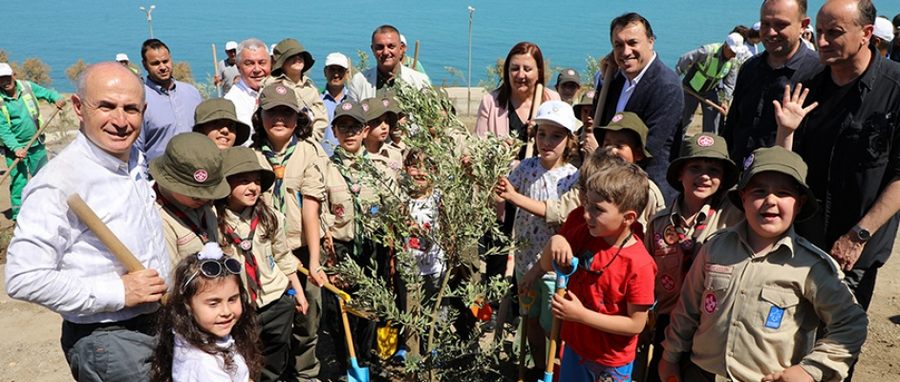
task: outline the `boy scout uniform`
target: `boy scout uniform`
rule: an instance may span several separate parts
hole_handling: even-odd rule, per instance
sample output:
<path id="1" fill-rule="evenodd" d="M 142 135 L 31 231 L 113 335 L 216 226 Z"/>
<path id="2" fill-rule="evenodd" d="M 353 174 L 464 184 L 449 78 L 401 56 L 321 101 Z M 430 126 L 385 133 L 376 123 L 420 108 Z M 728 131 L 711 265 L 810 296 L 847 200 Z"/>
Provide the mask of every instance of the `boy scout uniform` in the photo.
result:
<path id="1" fill-rule="evenodd" d="M 292 89 L 295 95 L 297 104 L 308 113 L 312 124 L 312 138 L 316 143 L 323 141 L 325 134 L 325 130 L 328 126 L 328 112 L 314 83 L 305 73 L 314 65 L 315 61 L 309 52 L 304 49 L 303 45 L 296 40 L 288 38 L 279 42 L 271 52 L 274 57 L 274 62 L 272 66 L 272 75 L 263 80 L 262 86 L 265 87 L 275 83 L 279 83 Z M 298 54 L 302 55 L 305 63 L 300 83 L 293 82 L 287 75 L 283 73 L 281 68 L 287 59 Z"/>
<path id="2" fill-rule="evenodd" d="M 226 197 L 230 192 L 230 188 L 221 170 L 223 157 L 221 151 L 208 137 L 197 133 L 185 133 L 174 136 L 168 143 L 164 154 L 151 162 L 149 171 L 158 186 L 157 199 L 157 207 L 161 217 L 166 244 L 173 266 L 183 258 L 200 252 L 206 242 L 217 242 L 217 219 L 209 203 L 197 209 L 190 209 L 169 200 L 163 195 L 167 192 L 173 192 L 189 197 L 201 199 L 214 200 Z"/>
<path id="3" fill-rule="evenodd" d="M 257 152 L 257 157 L 263 168 L 273 171 L 276 179 L 272 191 L 263 194 L 264 200 L 285 215 L 285 229 L 287 244 L 301 262 L 308 264 L 309 255 L 302 225 L 302 197 L 309 197 L 324 202 L 325 189 L 321 159 L 325 155 L 322 147 L 309 139 L 301 140 L 295 137 L 281 152 L 273 152 L 268 148 L 266 139 L 258 143 L 263 149 Z M 305 315 L 296 315 L 294 320 L 292 353 L 296 356 L 294 370 L 301 378 L 312 379 L 318 375 L 320 365 L 315 353 L 319 320 L 321 316 L 321 289 L 300 275 L 300 279 L 304 284 L 305 294 L 309 303 L 309 307 Z M 263 110 L 269 110 L 278 106 L 288 106 L 297 113 L 301 113 L 293 90 L 281 83 L 275 83 L 264 87 L 259 96 L 259 107 Z M 320 228 L 318 235 L 320 239 L 323 234 Z"/>
<path id="4" fill-rule="evenodd" d="M 278 229 L 270 232 L 265 232 L 266 227 L 259 226 L 255 229 L 251 229 L 253 207 L 249 207 L 240 213 L 224 208 L 218 211 L 223 214 L 224 223 L 234 231 L 234 235 L 230 236 L 224 233 L 221 242 L 225 243 L 223 251 L 238 259 L 246 266 L 247 261 L 254 261 L 257 266 L 259 289 L 256 301 L 257 307 L 263 307 L 281 297 L 289 287 L 288 275 L 296 272 L 299 262 L 288 246 L 283 228 L 285 223 L 284 215 L 272 209 Z M 248 172 L 259 172 L 261 176 L 261 192 L 267 191 L 274 183 L 274 173 L 261 165 L 254 151 L 244 147 L 234 147 L 225 151 L 223 169 L 225 177 Z M 250 285 L 245 271 L 241 275 L 246 285 Z M 253 260 L 248 260 L 247 255 L 253 256 Z M 244 242 L 249 238 L 249 244 Z"/>
<path id="5" fill-rule="evenodd" d="M 354 220 L 358 209 L 356 195 L 364 192 L 359 185 L 353 188 L 356 192 L 352 191 L 339 166 L 343 166 L 346 173 L 352 163 L 346 151 L 341 148 L 341 152 L 331 158 L 325 169 L 325 176 L 327 188 L 328 212 L 325 222 L 327 228 L 331 233 L 334 240 L 346 243 L 352 242 L 356 236 Z M 364 113 L 359 104 L 351 101 L 346 101 L 336 106 L 332 125 L 341 118 L 351 118 L 363 127 L 366 121 Z M 370 199 L 374 199 L 374 195 L 363 195 Z M 366 193 L 370 193 L 373 191 L 367 188 Z M 337 159 L 337 163 L 331 161 Z M 348 178 L 352 178 L 348 172 Z"/>
<path id="6" fill-rule="evenodd" d="M 285 229 L 289 249 L 294 250 L 307 246 L 303 233 L 301 209 L 302 197 L 310 197 L 323 202 L 325 190 L 321 159 L 325 157 L 324 150 L 317 144 L 308 139 L 304 140 L 297 140 L 293 145 L 289 144 L 280 152 L 267 151 L 267 146 L 262 142 L 263 149 L 257 152 L 259 163 L 266 169 L 274 172 L 276 178 L 273 189 L 264 193 L 263 197 L 267 202 L 285 215 L 286 223 Z M 273 84 L 264 88 L 260 95 L 260 108 L 268 110 L 278 106 L 287 106 L 299 113 L 293 91 L 282 84 Z"/>
<path id="7" fill-rule="evenodd" d="M 384 175 L 393 178 L 394 181 L 399 180 L 400 172 L 402 169 L 403 157 L 401 151 L 384 141 L 377 153 L 369 153 L 370 160 L 382 171 Z M 397 102 L 390 97 L 385 97 L 377 96 L 362 101 L 360 105 L 365 114 L 366 122 L 374 120 L 388 113 L 393 114 L 397 117 L 396 107 L 391 105 Z"/>
<path id="8" fill-rule="evenodd" d="M 645 124 L 637 114 L 630 112 L 622 112 L 614 115 L 609 124 L 600 128 L 604 130 L 619 131 L 629 131 L 636 135 L 643 155 L 647 160 L 653 157 L 645 147 L 649 130 Z M 651 180 L 649 180 L 648 201 L 646 206 L 641 214 L 636 218 L 641 227 L 641 235 L 646 231 L 649 221 L 659 212 L 666 208 L 665 199 L 657 185 Z"/>
<path id="9" fill-rule="evenodd" d="M 674 310 L 664 343 L 663 359 L 674 364 L 689 356 L 691 362 L 706 372 L 714 374 L 717 381 L 759 381 L 767 374 L 780 371 L 793 365 L 799 365 L 816 381 L 839 381 L 843 379 L 865 340 L 868 320 L 865 313 L 841 279 L 842 275 L 833 259 L 789 228 L 767 253 L 756 254 L 751 251 L 747 236 L 751 228 L 746 220 L 713 236 L 701 249 L 685 281 L 679 302 Z M 789 175 L 797 181 L 807 198 L 796 220 L 811 217 L 816 208 L 815 201 L 805 183 L 807 168 L 798 155 L 779 147 L 757 149 L 746 161 L 740 188 L 744 188 L 753 176 L 765 171 L 774 171 Z M 733 190 L 728 195 L 736 205 L 739 200 L 739 195 Z M 815 338 L 819 326 L 824 328 L 822 338 Z"/>
<path id="10" fill-rule="evenodd" d="M 702 245 L 712 234 L 720 229 L 736 224 L 743 216 L 742 212 L 730 204 L 725 195 L 737 181 L 738 171 L 734 163 L 729 159 L 725 139 L 709 133 L 702 133 L 684 140 L 679 158 L 672 162 L 667 170 L 667 181 L 679 194 L 672 206 L 656 215 L 649 224 L 645 241 L 648 251 L 657 263 L 658 273 L 655 289 L 657 298 L 656 313 L 669 314 L 677 302 L 684 276 L 690 268 L 696 254 Z M 681 210 L 683 201 L 683 186 L 679 180 L 686 164 L 693 159 L 708 159 L 721 161 L 724 171 L 717 193 L 708 198 L 691 223 Z"/>

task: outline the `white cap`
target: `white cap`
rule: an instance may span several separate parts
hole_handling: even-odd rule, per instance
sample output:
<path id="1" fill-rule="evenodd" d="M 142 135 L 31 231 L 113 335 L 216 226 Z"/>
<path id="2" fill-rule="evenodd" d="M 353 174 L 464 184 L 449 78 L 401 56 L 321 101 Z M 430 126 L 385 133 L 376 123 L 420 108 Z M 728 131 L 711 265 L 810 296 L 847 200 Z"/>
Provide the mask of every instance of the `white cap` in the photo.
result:
<path id="1" fill-rule="evenodd" d="M 124 61 L 130 61 L 128 56 L 124 53 L 117 53 L 115 57 L 116 57 L 115 60 L 119 62 Z"/>
<path id="2" fill-rule="evenodd" d="M 400 41 L 402 45 L 407 45 L 407 41 L 405 36 L 402 34 L 400 34 Z"/>
<path id="3" fill-rule="evenodd" d="M 541 104 L 538 110 L 537 115 L 534 119 L 535 122 L 539 124 L 542 122 L 550 122 L 565 128 L 574 134 L 577 130 L 579 126 L 579 121 L 575 116 L 572 106 L 563 101 L 557 100 L 551 100 Z"/>
<path id="4" fill-rule="evenodd" d="M 12 68 L 11 68 L 9 64 L 5 63 L 0 63 L 0 77 L 8 76 L 12 76 L 13 74 Z"/>
<path id="5" fill-rule="evenodd" d="M 231 50 L 236 50 L 238 47 L 238 43 L 235 41 L 229 41 L 225 43 L 225 49 L 226 51 Z"/>
<path id="6" fill-rule="evenodd" d="M 269 52 L 267 52 L 271 55 L 274 55 L 274 51 L 277 45 L 277 42 L 276 44 L 272 44 L 269 48 Z"/>
<path id="7" fill-rule="evenodd" d="M 877 37 L 886 42 L 890 42 L 894 39 L 893 32 L 893 26 L 890 20 L 883 17 L 878 17 L 875 19 L 873 35 Z"/>
<path id="8" fill-rule="evenodd" d="M 736 54 L 743 52 L 746 48 L 744 45 L 744 38 L 740 34 L 735 32 L 728 35 L 725 42 L 730 49 Z"/>
<path id="9" fill-rule="evenodd" d="M 341 53 L 337 52 L 333 52 L 328 54 L 325 61 L 325 67 L 334 65 L 342 67 L 345 69 L 350 69 L 350 60 L 346 56 Z"/>
<path id="10" fill-rule="evenodd" d="M 761 22 L 758 21 L 754 23 L 751 28 L 752 30 L 759 31 L 761 27 Z"/>

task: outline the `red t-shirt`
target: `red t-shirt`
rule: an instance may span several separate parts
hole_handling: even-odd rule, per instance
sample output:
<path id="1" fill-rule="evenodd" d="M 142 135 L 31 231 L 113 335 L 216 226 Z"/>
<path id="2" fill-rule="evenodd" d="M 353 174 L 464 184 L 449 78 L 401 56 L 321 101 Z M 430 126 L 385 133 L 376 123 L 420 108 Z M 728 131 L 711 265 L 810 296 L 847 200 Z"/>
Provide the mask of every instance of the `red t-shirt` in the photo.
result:
<path id="1" fill-rule="evenodd" d="M 619 255 L 601 275 L 589 271 L 600 271 L 613 257 L 618 250 L 618 246 L 611 246 L 603 238 L 591 236 L 588 228 L 580 215 L 576 215 L 581 224 L 568 224 L 576 216 L 570 215 L 559 234 L 565 237 L 572 248 L 574 255 L 582 259 L 594 258 L 591 264 L 581 264 L 578 269 L 570 278 L 567 289 L 575 294 L 587 309 L 608 315 L 628 315 L 627 304 L 650 305 L 654 303 L 654 292 L 656 265 L 639 238 L 635 237 L 636 242 L 623 248 Z M 605 366 L 616 367 L 626 365 L 635 359 L 637 336 L 622 336 L 601 331 L 579 323 L 563 322 L 561 337 L 579 356 Z"/>

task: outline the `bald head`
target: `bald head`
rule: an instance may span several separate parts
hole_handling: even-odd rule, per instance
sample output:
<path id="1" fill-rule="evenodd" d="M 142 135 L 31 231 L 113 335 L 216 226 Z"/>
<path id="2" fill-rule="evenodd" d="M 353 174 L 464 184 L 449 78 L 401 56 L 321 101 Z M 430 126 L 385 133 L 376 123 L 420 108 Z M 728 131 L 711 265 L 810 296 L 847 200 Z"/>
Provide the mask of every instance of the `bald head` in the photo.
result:
<path id="1" fill-rule="evenodd" d="M 846 69 L 851 75 L 847 78 L 852 79 L 866 68 L 871 56 L 868 47 L 874 29 L 875 9 L 870 0 L 829 0 L 820 9 L 816 18 L 817 43 L 819 48 L 820 61 L 824 64 L 832 67 L 832 71 Z"/>
<path id="2" fill-rule="evenodd" d="M 80 122 L 82 133 L 95 145 L 109 154 L 124 161 L 128 161 L 132 145 L 139 135 L 142 122 L 142 116 L 145 109 L 143 86 L 138 78 L 127 68 L 115 62 L 105 62 L 89 66 L 82 74 L 79 80 L 76 94 L 72 98 L 74 110 Z"/>
<path id="3" fill-rule="evenodd" d="M 83 71 L 79 77 L 76 89 L 76 94 L 83 99 L 90 82 L 103 82 L 111 80 L 130 88 L 135 86 L 140 90 L 142 103 L 143 101 L 143 86 L 137 76 L 126 67 L 116 62 L 103 62 L 90 65 Z"/>
<path id="4" fill-rule="evenodd" d="M 874 5 L 871 0 L 828 0 L 820 9 L 819 14 L 826 12 L 830 14 L 837 12 L 842 14 L 851 15 L 854 19 L 856 25 L 863 26 L 874 24 L 877 13 Z"/>

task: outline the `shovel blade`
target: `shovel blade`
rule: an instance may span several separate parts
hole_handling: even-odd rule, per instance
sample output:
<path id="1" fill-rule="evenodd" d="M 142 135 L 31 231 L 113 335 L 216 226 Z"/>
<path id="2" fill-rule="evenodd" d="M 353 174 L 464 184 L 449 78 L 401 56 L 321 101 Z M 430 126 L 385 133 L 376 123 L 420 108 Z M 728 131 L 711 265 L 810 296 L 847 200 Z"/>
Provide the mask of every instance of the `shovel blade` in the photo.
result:
<path id="1" fill-rule="evenodd" d="M 539 382 L 552 382 L 553 380 L 553 373 L 551 372 L 545 372 L 543 378 L 543 379 L 536 381 Z"/>
<path id="2" fill-rule="evenodd" d="M 347 376 L 348 382 L 370 382 L 369 369 L 367 368 L 363 368 L 359 366 L 356 358 L 351 358 L 351 367 L 347 372 Z"/>

